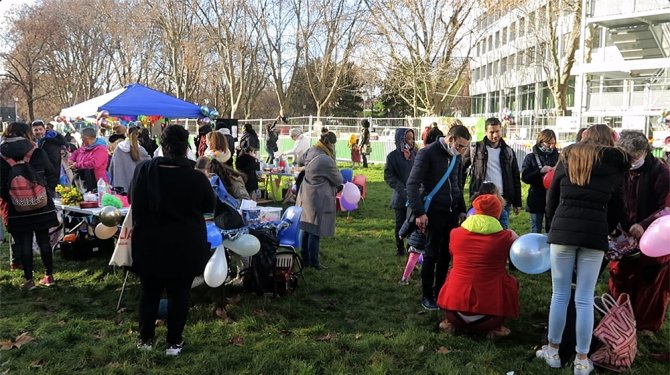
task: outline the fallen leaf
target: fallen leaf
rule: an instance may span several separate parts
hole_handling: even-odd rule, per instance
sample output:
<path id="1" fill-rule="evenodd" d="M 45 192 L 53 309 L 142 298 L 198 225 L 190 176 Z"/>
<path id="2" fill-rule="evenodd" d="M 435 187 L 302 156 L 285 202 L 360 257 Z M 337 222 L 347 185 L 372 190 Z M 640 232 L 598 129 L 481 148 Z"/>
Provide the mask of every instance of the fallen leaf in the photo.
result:
<path id="1" fill-rule="evenodd" d="M 226 309 L 225 311 L 225 308 L 218 307 L 220 308 L 216 308 L 215 313 L 216 316 L 222 319 L 228 319 L 228 315 Z"/>
<path id="2" fill-rule="evenodd" d="M 19 348 L 24 345 L 35 339 L 26 332 L 24 332 L 17 337 L 14 343 L 15 348 Z"/>
<path id="3" fill-rule="evenodd" d="M 287 337 L 292 335 L 293 333 L 292 331 L 285 329 L 283 329 L 279 331 L 279 332 L 282 337 Z"/>
<path id="4" fill-rule="evenodd" d="M 391 338 L 393 335 L 393 333 L 389 332 L 386 333 L 382 336 L 387 339 Z"/>
<path id="5" fill-rule="evenodd" d="M 328 333 L 328 334 L 321 336 L 317 337 L 316 341 L 329 342 L 335 338 L 337 336 L 334 334 Z"/>
<path id="6" fill-rule="evenodd" d="M 244 345 L 244 341 L 245 341 L 243 337 L 239 335 L 237 335 L 233 337 L 230 342 L 233 345 L 238 346 L 240 347 Z"/>
<path id="7" fill-rule="evenodd" d="M 422 345 L 417 348 L 417 352 L 420 353 L 424 352 L 425 348 L 425 347 L 426 346 Z"/>
<path id="8" fill-rule="evenodd" d="M 104 335 L 100 333 L 96 333 L 93 337 L 97 340 L 101 340 L 105 338 L 105 336 Z"/>
<path id="9" fill-rule="evenodd" d="M 441 354 L 446 354 L 451 352 L 451 350 L 443 346 L 440 346 L 436 351 L 436 353 Z"/>
<path id="10" fill-rule="evenodd" d="M 66 324 L 67 323 L 63 320 L 61 320 L 56 323 L 61 327 L 65 326 Z"/>
<path id="11" fill-rule="evenodd" d="M 355 339 L 357 340 L 361 338 L 362 336 L 362 334 L 360 333 L 356 333 L 354 336 Z"/>
<path id="12" fill-rule="evenodd" d="M 46 363 L 46 361 L 39 359 L 41 360 L 36 360 L 31 362 L 30 365 L 30 367 L 35 368 L 39 368 L 43 367 Z"/>
<path id="13" fill-rule="evenodd" d="M 0 351 L 4 351 L 12 349 L 14 346 L 12 341 L 10 340 L 4 340 L 0 345 Z"/>
<path id="14" fill-rule="evenodd" d="M 165 325 L 166 321 L 162 319 L 156 319 L 155 322 L 155 326 L 157 327 L 161 327 Z"/>

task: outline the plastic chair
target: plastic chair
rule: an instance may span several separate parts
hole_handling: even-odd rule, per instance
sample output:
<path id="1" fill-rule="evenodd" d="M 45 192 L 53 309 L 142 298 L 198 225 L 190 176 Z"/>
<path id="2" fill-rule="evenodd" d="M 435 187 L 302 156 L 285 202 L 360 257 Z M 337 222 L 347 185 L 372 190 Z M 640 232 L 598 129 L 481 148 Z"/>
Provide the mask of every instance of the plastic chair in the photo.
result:
<path id="1" fill-rule="evenodd" d="M 366 205 L 365 201 L 366 195 L 366 176 L 364 175 L 356 175 L 353 179 L 352 181 L 359 189 L 361 193 L 361 200 L 363 201 L 364 205 Z"/>
<path id="2" fill-rule="evenodd" d="M 345 183 L 348 182 L 352 182 L 353 176 L 353 170 L 351 169 L 343 169 L 339 172 L 341 172 L 343 178 L 343 182 Z"/>
<path id="3" fill-rule="evenodd" d="M 291 224 L 289 226 L 280 230 L 277 235 L 279 244 L 279 247 L 285 247 L 293 249 L 294 253 L 300 246 L 300 219 L 302 212 L 302 208 L 297 206 L 291 206 L 287 208 L 282 216 L 282 221 L 287 221 Z"/>

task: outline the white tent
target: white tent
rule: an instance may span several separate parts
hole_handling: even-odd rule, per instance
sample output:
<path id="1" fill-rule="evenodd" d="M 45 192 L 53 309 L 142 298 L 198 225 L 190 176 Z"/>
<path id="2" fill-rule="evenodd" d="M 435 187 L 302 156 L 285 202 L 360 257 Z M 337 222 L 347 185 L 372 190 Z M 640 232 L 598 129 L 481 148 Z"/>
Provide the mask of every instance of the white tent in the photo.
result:
<path id="1" fill-rule="evenodd" d="M 109 102 L 125 91 L 127 91 L 125 87 L 118 89 L 110 92 L 75 105 L 61 110 L 60 115 L 72 118 L 81 117 L 95 117 L 100 107 Z"/>

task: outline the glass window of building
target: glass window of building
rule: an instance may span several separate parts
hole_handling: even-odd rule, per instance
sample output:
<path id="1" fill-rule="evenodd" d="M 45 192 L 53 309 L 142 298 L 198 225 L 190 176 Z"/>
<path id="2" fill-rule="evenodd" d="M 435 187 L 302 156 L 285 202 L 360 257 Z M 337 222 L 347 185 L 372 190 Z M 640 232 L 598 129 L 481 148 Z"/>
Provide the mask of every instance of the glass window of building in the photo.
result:
<path id="1" fill-rule="evenodd" d="M 489 35 L 487 43 L 488 44 L 488 48 L 487 51 L 491 51 L 493 47 L 493 36 L 491 35 Z"/>
<path id="2" fill-rule="evenodd" d="M 535 51 L 535 47 L 533 46 L 528 49 L 528 65 L 531 65 L 535 63 L 536 62 Z"/>
<path id="3" fill-rule="evenodd" d="M 507 63 L 508 57 L 504 57 L 501 59 L 500 72 L 501 74 L 506 72 L 507 70 Z"/>
<path id="4" fill-rule="evenodd" d="M 501 45 L 505 45 L 507 43 L 507 39 L 508 29 L 506 26 L 505 28 L 503 28 L 501 36 L 502 40 L 501 41 Z"/>
<path id="5" fill-rule="evenodd" d="M 511 42 L 515 40 L 516 38 L 516 21 L 510 26 L 509 37 L 509 41 Z"/>
<path id="6" fill-rule="evenodd" d="M 495 48 L 498 48 L 500 45 L 500 31 L 496 31 L 495 36 Z"/>
<path id="7" fill-rule="evenodd" d="M 536 29 L 536 26 L 535 21 L 536 15 L 535 11 L 534 11 L 530 13 L 528 19 L 528 29 L 529 33 L 533 33 Z"/>
<path id="8" fill-rule="evenodd" d="M 526 18 L 524 17 L 519 20 L 519 37 L 526 35 Z"/>

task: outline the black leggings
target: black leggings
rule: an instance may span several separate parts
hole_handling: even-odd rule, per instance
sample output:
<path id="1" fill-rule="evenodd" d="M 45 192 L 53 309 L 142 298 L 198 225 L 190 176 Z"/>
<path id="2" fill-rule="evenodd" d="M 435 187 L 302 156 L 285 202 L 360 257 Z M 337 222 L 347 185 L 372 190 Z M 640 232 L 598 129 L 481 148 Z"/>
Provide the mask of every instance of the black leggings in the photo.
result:
<path id="1" fill-rule="evenodd" d="M 24 232 L 18 232 L 12 233 L 15 242 L 13 250 L 17 252 L 21 258 L 25 279 L 30 281 L 33 277 L 33 252 L 32 248 L 33 238 L 33 231 L 28 231 Z M 53 255 L 49 237 L 49 230 L 46 229 L 34 231 L 37 243 L 40 249 L 40 254 L 45 270 L 46 275 L 53 275 Z"/>
<path id="2" fill-rule="evenodd" d="M 180 344 L 183 340 L 182 336 L 190 305 L 190 291 L 194 277 L 170 278 L 144 277 L 140 275 L 140 279 L 142 288 L 140 298 L 139 321 L 140 340 L 146 341 L 150 339 L 154 340 L 155 330 L 155 322 L 162 293 L 165 289 L 167 293 L 168 304 L 167 333 L 167 345 Z"/>

